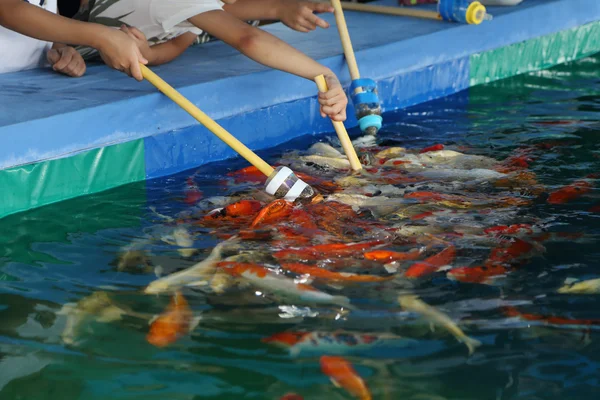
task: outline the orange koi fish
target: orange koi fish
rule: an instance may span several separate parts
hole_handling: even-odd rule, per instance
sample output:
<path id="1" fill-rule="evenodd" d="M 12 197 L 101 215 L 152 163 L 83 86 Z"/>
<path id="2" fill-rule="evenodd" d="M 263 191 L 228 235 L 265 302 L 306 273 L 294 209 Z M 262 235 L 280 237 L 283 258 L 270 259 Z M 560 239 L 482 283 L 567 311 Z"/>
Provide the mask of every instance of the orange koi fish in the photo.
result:
<path id="1" fill-rule="evenodd" d="M 280 260 L 290 260 L 294 261 L 299 260 L 316 260 L 321 258 L 342 257 L 350 257 L 358 252 L 361 252 L 384 244 L 384 242 L 380 240 L 355 243 L 336 243 L 311 246 L 300 249 L 288 249 L 279 251 L 273 254 L 274 257 Z"/>
<path id="2" fill-rule="evenodd" d="M 512 306 L 507 306 L 503 308 L 504 315 L 511 317 L 516 317 L 528 321 L 537 321 L 545 325 L 563 327 L 563 326 L 580 327 L 600 326 L 600 319 L 575 319 L 563 317 L 538 315 L 536 314 L 522 313 Z"/>
<path id="3" fill-rule="evenodd" d="M 216 265 L 234 276 L 243 278 L 256 287 L 265 292 L 294 301 L 298 301 L 303 303 L 336 305 L 350 309 L 353 309 L 348 298 L 344 296 L 334 296 L 318 290 L 311 286 L 306 284 L 298 283 L 294 280 L 283 275 L 272 271 L 262 266 L 257 264 L 233 262 L 221 262 Z"/>
<path id="4" fill-rule="evenodd" d="M 461 267 L 455 268 L 447 272 L 447 278 L 466 283 L 489 283 L 492 279 L 506 274 L 507 270 L 504 266 L 500 265 L 490 264 L 488 265 L 469 267 Z"/>
<path id="5" fill-rule="evenodd" d="M 293 204 L 290 202 L 283 199 L 277 199 L 265 206 L 258 214 L 251 223 L 250 227 L 254 228 L 260 225 L 266 224 L 270 224 L 274 222 L 280 221 L 287 217 L 292 213 L 293 209 Z"/>
<path id="6" fill-rule="evenodd" d="M 265 183 L 267 178 L 257 167 L 253 166 L 249 166 L 240 170 L 228 173 L 227 175 L 234 178 L 235 183 L 251 182 L 258 183 Z"/>
<path id="7" fill-rule="evenodd" d="M 504 247 L 499 247 L 492 249 L 485 265 L 498 264 L 513 264 L 517 262 L 522 258 L 526 256 L 534 250 L 535 246 L 531 243 L 518 238 L 512 238 L 508 246 Z"/>
<path id="8" fill-rule="evenodd" d="M 380 282 L 393 279 L 395 275 L 383 276 L 363 275 L 350 273 L 338 272 L 329 271 L 329 270 L 315 266 L 308 265 L 297 263 L 287 263 L 281 265 L 284 269 L 300 275 L 310 275 L 311 277 L 324 279 L 328 280 L 350 282 Z"/>
<path id="9" fill-rule="evenodd" d="M 416 278 L 431 274 L 437 271 L 441 267 L 449 264 L 453 262 L 456 256 L 456 249 L 452 244 L 440 252 L 423 260 L 423 261 L 415 263 L 408 268 L 405 272 L 405 277 L 412 278 Z"/>
<path id="10" fill-rule="evenodd" d="M 370 260 L 387 263 L 399 261 L 412 261 L 416 260 L 420 257 L 422 253 L 422 249 L 414 249 L 407 252 L 399 252 L 384 250 L 376 250 L 364 253 L 364 258 Z"/>
<path id="11" fill-rule="evenodd" d="M 418 152 L 421 154 L 429 152 L 436 151 L 444 150 L 444 145 L 442 144 L 437 144 L 424 148 Z"/>
<path id="12" fill-rule="evenodd" d="M 251 200 L 242 200 L 235 203 L 229 205 L 224 208 L 225 215 L 230 217 L 253 216 L 257 214 L 261 210 L 262 206 L 259 201 Z"/>
<path id="13" fill-rule="evenodd" d="M 181 337 L 189 332 L 195 327 L 193 315 L 192 311 L 184 297 L 180 292 L 176 292 L 165 312 L 162 314 L 151 324 L 150 331 L 147 336 L 147 341 L 151 344 L 158 347 L 164 347 L 173 343 Z"/>
<path id="14" fill-rule="evenodd" d="M 571 201 L 576 199 L 584 195 L 592 190 L 592 185 L 590 182 L 583 180 L 577 180 L 571 184 L 566 186 L 551 193 L 546 201 L 550 204 L 564 204 Z"/>
<path id="15" fill-rule="evenodd" d="M 345 358 L 337 356 L 321 356 L 320 361 L 322 372 L 330 378 L 335 386 L 343 388 L 354 396 L 361 400 L 371 400 L 372 398 L 370 391 L 363 380 L 354 369 L 351 363 L 346 360 Z"/>

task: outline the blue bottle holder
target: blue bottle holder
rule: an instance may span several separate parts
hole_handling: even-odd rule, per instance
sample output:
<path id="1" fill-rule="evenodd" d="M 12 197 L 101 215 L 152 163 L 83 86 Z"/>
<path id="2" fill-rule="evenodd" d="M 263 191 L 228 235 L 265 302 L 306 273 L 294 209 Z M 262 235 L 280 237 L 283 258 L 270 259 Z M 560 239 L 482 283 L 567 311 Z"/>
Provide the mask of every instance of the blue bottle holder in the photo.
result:
<path id="1" fill-rule="evenodd" d="M 352 81 L 350 88 L 350 96 L 354 105 L 356 115 L 361 131 L 370 134 L 376 134 L 382 126 L 382 122 L 380 101 L 377 94 L 377 89 L 376 82 L 371 79 L 362 78 Z M 357 93 L 357 89 L 361 90 Z"/>

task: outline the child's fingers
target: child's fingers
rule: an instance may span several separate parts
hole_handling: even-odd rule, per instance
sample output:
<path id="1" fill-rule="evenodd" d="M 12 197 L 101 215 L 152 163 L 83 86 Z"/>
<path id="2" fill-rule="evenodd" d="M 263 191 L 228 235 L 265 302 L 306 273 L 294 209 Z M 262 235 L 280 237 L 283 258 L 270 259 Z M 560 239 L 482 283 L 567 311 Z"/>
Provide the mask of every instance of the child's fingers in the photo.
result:
<path id="1" fill-rule="evenodd" d="M 305 18 L 304 18 L 299 21 L 299 27 L 303 28 L 306 32 L 313 31 L 316 29 L 316 25 L 312 23 L 312 22 Z"/>
<path id="2" fill-rule="evenodd" d="M 70 76 L 74 77 L 78 77 L 82 76 L 85 70 L 85 64 L 82 60 L 74 59 L 72 63 L 69 64 L 63 72 Z"/>
<path id="3" fill-rule="evenodd" d="M 56 71 L 61 71 L 65 70 L 67 66 L 71 63 L 73 57 L 73 53 L 69 51 L 66 50 L 61 52 L 61 58 L 53 65 L 53 69 Z"/>
<path id="4" fill-rule="evenodd" d="M 314 3 L 311 2 L 306 5 L 315 12 L 319 13 L 326 12 L 330 12 L 330 13 L 334 12 L 334 8 L 331 5 L 323 3 Z"/>
<path id="5" fill-rule="evenodd" d="M 322 93 L 323 95 L 329 94 L 329 96 L 321 96 L 321 93 L 319 96 L 318 100 L 320 104 L 324 105 L 328 105 L 330 106 L 343 101 L 347 98 L 346 97 L 344 93 L 340 91 L 331 93 L 329 93 L 333 91 L 328 91 L 330 92 Z"/>
<path id="6" fill-rule="evenodd" d="M 130 33 L 136 38 L 140 40 L 146 41 L 146 38 L 144 34 L 138 29 L 134 27 L 129 27 L 131 28 L 128 28 Z"/>
<path id="7" fill-rule="evenodd" d="M 60 60 L 60 54 L 56 49 L 52 49 L 47 52 L 47 59 L 49 63 L 53 66 L 56 62 Z"/>
<path id="8" fill-rule="evenodd" d="M 329 25 L 326 21 L 314 14 L 310 13 L 306 17 L 307 21 L 316 28 L 318 26 L 325 29 L 329 27 Z"/>

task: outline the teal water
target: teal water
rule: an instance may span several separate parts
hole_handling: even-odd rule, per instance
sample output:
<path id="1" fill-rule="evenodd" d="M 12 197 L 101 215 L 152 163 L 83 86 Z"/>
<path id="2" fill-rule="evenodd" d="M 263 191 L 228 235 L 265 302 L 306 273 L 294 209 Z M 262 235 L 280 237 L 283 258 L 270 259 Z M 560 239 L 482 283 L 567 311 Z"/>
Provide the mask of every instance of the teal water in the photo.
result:
<path id="1" fill-rule="evenodd" d="M 341 316 L 336 309 L 277 308 L 277 304 L 243 291 L 219 296 L 196 288 L 183 291 L 193 310 L 203 318 L 196 329 L 167 348 L 159 349 L 146 342 L 149 318 L 165 310 L 169 296 L 144 295 L 141 290 L 156 277 L 156 271 L 165 274 L 185 268 L 203 259 L 220 239 L 202 227 L 194 231 L 194 246 L 199 253 L 188 259 L 182 257 L 175 246 L 160 241 L 149 244 L 149 264 L 119 270 L 114 259 L 123 248 L 148 236 L 161 236 L 164 221 L 149 209 L 149 205 L 171 217 L 191 208 L 184 200 L 186 180 L 191 175 L 205 197 L 232 194 L 244 186 L 221 185 L 221 173 L 246 166 L 236 159 L 163 179 L 135 184 L 92 196 L 72 200 L 0 220 L 0 399 L 278 399 L 289 391 L 301 394 L 306 399 L 351 399 L 350 394 L 333 386 L 319 368 L 320 350 L 292 357 L 287 351 L 261 342 L 264 337 L 289 330 L 366 333 L 404 337 L 378 347 L 342 351 L 368 385 L 375 399 L 476 399 L 594 399 L 600 389 L 599 294 L 556 294 L 566 279 L 598 279 L 600 214 L 589 210 L 600 203 L 597 189 L 567 204 L 552 205 L 540 200 L 518 211 L 512 222 L 544 219 L 548 231 L 580 234 L 542 243 L 546 250 L 506 276 L 488 284 L 470 284 L 448 280 L 442 272 L 410 284 L 410 290 L 458 322 L 464 331 L 484 344 L 472 355 L 441 327 L 431 331 L 428 323 L 399 309 L 392 299 L 408 286 L 398 282 L 343 288 L 340 293 L 349 296 L 360 311 Z M 524 146 L 539 149 L 529 168 L 550 191 L 600 170 L 600 55 L 558 67 L 481 86 L 455 96 L 385 115 L 386 125 L 379 138 L 380 146 L 420 147 L 440 143 L 502 160 Z M 66 341 L 64 306 L 98 292 L 108 293 L 112 301 L 130 312 L 120 320 L 107 322 L 88 317 Z M 261 154 L 274 161 L 287 149 L 306 149 L 319 138 L 310 137 Z M 474 246 L 471 252 L 462 247 L 461 265 L 469 265 L 483 250 Z M 539 320 L 513 319 L 505 311 L 508 305 Z M 319 288 L 332 293 L 341 289 L 322 284 Z"/>

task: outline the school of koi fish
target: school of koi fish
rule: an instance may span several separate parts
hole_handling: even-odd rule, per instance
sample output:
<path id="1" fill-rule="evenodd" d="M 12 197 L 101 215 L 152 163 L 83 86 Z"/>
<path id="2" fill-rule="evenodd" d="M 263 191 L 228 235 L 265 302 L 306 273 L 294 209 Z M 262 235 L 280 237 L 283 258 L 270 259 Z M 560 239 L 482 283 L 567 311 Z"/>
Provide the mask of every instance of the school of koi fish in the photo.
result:
<path id="1" fill-rule="evenodd" d="M 311 199 L 298 201 L 274 200 L 262 190 L 266 178 L 253 166 L 228 174 L 221 184 L 235 195 L 205 198 L 192 175 L 185 189 L 186 210 L 174 216 L 154 212 L 158 222 L 149 235 L 124 248 L 115 263 L 118 270 L 153 271 L 159 276 L 144 289 L 146 295 L 170 296 L 170 303 L 162 314 L 149 318 L 147 342 L 159 348 L 169 347 L 203 325 L 203 313 L 193 307 L 194 298 L 210 296 L 211 304 L 242 305 L 247 318 L 260 320 L 262 314 L 253 315 L 253 306 L 272 305 L 272 317 L 293 321 L 311 318 L 352 321 L 353 315 L 386 314 L 401 321 L 422 318 L 430 325 L 441 327 L 443 338 L 452 336 L 465 348 L 465 355 L 473 356 L 483 342 L 468 334 L 465 322 L 452 317 L 452 308 L 438 309 L 414 293 L 434 280 L 447 279 L 455 284 L 502 285 L 503 280 L 544 254 L 547 244 L 558 241 L 584 241 L 586 235 L 552 230 L 553 217 L 542 217 L 526 211 L 532 207 L 562 205 L 591 194 L 600 176 L 586 175 L 561 188 L 546 188 L 528 168 L 544 152 L 553 151 L 550 144 L 523 146 L 502 160 L 469 153 L 469 149 L 437 144 L 424 148 L 382 147 L 373 136 L 366 136 L 353 141 L 365 169 L 359 173 L 351 173 L 349 162 L 335 143 L 317 142 L 307 151 L 284 154 L 276 165 L 287 165 L 319 193 Z M 419 337 L 370 332 L 365 326 L 350 330 L 315 331 L 286 329 L 256 341 L 286 350 L 291 358 L 317 357 L 323 374 L 350 397 L 365 400 L 374 398 L 368 378 L 360 375 L 351 361 L 357 351 L 379 347 L 419 348 Z M 135 313 L 111 299 L 107 292 L 97 292 L 75 304 L 64 306 L 68 321 L 62 336 L 64 343 L 73 344 L 84 334 L 82 327 L 89 316 L 100 322 L 113 323 Z M 530 314 L 509 303 L 502 308 L 505 316 L 545 326 L 574 327 L 585 334 L 600 321 Z M 154 265 L 145 245 L 157 241 L 175 246 L 181 257 L 196 262 L 192 267 L 167 273 Z M 600 278 L 581 281 L 568 281 L 556 291 L 561 294 L 600 294 Z M 207 254 L 199 254 L 193 243 L 197 236 L 209 233 L 220 242 Z M 279 399 L 296 400 L 305 398 L 300 391 L 280 395 Z"/>

